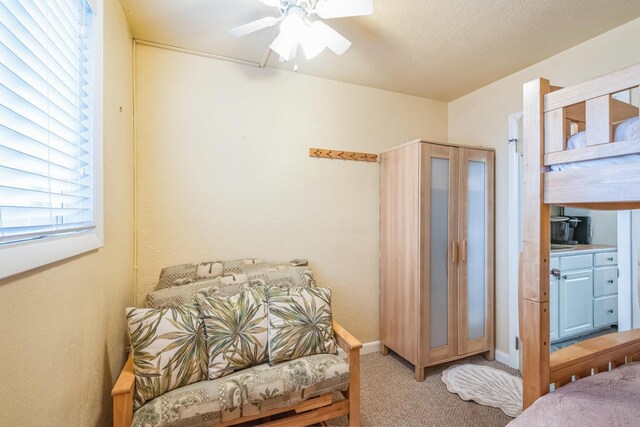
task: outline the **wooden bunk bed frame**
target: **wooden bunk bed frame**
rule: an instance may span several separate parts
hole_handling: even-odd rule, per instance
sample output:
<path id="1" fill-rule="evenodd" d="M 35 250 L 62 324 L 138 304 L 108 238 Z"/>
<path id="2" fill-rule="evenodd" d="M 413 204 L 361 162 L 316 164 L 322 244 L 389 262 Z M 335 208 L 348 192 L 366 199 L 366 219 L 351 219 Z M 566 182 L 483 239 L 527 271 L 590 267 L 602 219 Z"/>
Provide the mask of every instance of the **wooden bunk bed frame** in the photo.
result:
<path id="1" fill-rule="evenodd" d="M 640 209 L 640 162 L 580 168 L 550 172 L 551 165 L 640 153 L 640 140 L 613 142 L 613 124 L 638 115 L 638 108 L 611 98 L 613 94 L 640 86 L 640 64 L 571 87 L 561 88 L 552 86 L 548 80 L 538 78 L 524 85 L 523 98 L 523 249 L 520 256 L 519 289 L 520 336 L 523 344 L 523 408 L 527 408 L 537 399 L 548 392 L 551 383 L 557 388 L 573 380 L 600 372 L 640 358 L 640 330 L 621 332 L 585 341 L 550 354 L 549 307 L 550 205 L 557 205 L 606 210 Z M 565 147 L 572 128 L 586 131 L 587 146 L 569 151 Z"/>

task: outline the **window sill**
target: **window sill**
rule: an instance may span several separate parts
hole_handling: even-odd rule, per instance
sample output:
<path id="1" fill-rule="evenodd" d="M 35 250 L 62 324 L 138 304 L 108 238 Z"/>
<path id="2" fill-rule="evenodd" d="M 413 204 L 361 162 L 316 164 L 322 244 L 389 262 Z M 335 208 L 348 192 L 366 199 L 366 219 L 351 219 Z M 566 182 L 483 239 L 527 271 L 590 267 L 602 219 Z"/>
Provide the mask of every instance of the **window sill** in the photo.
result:
<path id="1" fill-rule="evenodd" d="M 94 230 L 93 231 L 64 236 L 55 237 L 12 244 L 8 245 L 4 247 L 0 246 L 0 279 L 8 277 L 91 251 L 101 248 L 103 245 L 102 237 Z"/>

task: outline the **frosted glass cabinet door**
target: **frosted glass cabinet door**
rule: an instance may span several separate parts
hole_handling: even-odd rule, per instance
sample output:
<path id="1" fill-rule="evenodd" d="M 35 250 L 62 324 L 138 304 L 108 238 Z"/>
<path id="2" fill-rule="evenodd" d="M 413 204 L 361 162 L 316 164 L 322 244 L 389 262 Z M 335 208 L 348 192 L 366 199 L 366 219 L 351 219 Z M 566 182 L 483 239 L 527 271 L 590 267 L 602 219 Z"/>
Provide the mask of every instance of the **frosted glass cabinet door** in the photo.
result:
<path id="1" fill-rule="evenodd" d="M 459 304 L 458 342 L 460 354 L 483 350 L 492 347 L 493 333 L 493 244 L 493 193 L 494 189 L 493 166 L 493 152 L 460 148 L 460 208 L 461 214 L 459 218 L 460 246 L 460 261 L 458 282 Z"/>
<path id="2" fill-rule="evenodd" d="M 423 261 L 426 265 L 423 270 L 422 285 L 428 301 L 423 321 L 423 329 L 428 335 L 422 344 L 426 347 L 424 353 L 428 359 L 424 363 L 430 363 L 457 355 L 457 310 L 456 267 L 451 256 L 451 248 L 457 238 L 456 219 L 458 184 L 458 161 L 456 148 L 423 144 L 422 163 L 423 212 L 422 216 L 423 244 Z"/>

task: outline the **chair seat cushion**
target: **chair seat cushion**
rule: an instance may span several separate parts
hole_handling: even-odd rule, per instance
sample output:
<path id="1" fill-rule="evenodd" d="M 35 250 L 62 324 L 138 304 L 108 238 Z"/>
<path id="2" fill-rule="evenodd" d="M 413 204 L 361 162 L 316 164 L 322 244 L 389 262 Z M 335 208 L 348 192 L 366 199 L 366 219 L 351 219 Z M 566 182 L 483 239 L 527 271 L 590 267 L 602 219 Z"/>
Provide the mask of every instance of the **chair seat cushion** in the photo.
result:
<path id="1" fill-rule="evenodd" d="M 338 356 L 329 354 L 318 354 L 273 365 L 264 364 L 238 371 L 224 377 L 191 384 L 168 392 L 148 402 L 134 413 L 132 426 L 144 427 L 163 426 L 207 426 L 276 409 L 297 405 L 307 399 L 332 391 L 346 391 L 349 384 L 349 368 L 347 362 Z"/>

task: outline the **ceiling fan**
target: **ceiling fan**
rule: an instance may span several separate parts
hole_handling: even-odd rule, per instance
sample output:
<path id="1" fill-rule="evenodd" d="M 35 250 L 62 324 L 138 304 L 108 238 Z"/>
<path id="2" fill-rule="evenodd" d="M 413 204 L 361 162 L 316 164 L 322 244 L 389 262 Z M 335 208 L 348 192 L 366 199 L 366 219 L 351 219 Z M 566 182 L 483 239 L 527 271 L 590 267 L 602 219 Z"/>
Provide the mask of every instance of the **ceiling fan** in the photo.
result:
<path id="1" fill-rule="evenodd" d="M 369 15 L 373 12 L 373 0 L 258 0 L 265 5 L 279 8 L 279 17 L 266 17 L 234 28 L 228 31 L 232 36 L 239 37 L 280 24 L 279 32 L 269 47 L 279 55 L 281 61 L 290 61 L 296 59 L 298 47 L 300 45 L 307 59 L 312 59 L 327 48 L 339 56 L 349 49 L 351 42 L 320 20 L 310 20 L 311 16 L 316 15 L 320 18 L 325 19 Z"/>

